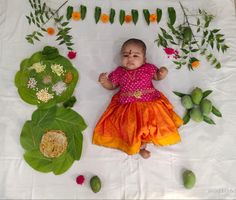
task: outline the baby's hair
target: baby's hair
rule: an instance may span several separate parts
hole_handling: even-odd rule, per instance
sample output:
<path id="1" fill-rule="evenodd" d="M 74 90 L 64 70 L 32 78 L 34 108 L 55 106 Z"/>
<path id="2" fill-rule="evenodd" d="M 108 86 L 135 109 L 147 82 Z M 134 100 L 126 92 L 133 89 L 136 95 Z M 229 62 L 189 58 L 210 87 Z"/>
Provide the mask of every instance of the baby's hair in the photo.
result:
<path id="1" fill-rule="evenodd" d="M 141 40 L 133 38 L 130 39 L 124 42 L 121 48 L 121 53 L 127 45 L 133 44 L 139 46 L 141 48 L 142 48 L 144 55 L 145 57 L 146 53 L 146 47 L 145 43 Z"/>

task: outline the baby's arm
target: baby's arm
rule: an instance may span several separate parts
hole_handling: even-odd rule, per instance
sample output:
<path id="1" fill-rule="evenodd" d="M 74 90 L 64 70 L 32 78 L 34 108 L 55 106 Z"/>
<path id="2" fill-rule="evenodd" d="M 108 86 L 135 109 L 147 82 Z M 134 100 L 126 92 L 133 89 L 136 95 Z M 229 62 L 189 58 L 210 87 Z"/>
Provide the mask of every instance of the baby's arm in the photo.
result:
<path id="1" fill-rule="evenodd" d="M 154 74 L 154 80 L 160 80 L 164 79 L 167 75 L 168 73 L 168 69 L 166 67 L 162 67 L 157 71 L 158 72 Z"/>
<path id="2" fill-rule="evenodd" d="M 112 84 L 112 83 L 109 79 L 108 80 L 107 73 L 101 73 L 99 76 L 99 80 L 98 80 L 105 89 L 112 90 L 116 88 L 117 87 Z"/>

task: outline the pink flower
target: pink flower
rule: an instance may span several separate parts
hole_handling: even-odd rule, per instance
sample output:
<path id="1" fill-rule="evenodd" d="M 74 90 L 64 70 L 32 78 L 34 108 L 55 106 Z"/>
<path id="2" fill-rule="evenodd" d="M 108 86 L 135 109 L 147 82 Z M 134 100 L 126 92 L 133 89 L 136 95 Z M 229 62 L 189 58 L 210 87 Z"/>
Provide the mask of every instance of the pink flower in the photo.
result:
<path id="1" fill-rule="evenodd" d="M 77 184 L 82 185 L 84 183 L 85 179 L 83 175 L 79 175 L 78 177 L 77 175 L 76 182 Z"/>
<path id="2" fill-rule="evenodd" d="M 165 53 L 168 55 L 176 54 L 175 50 L 172 48 L 164 48 Z"/>
<path id="3" fill-rule="evenodd" d="M 69 51 L 67 55 L 68 57 L 68 58 L 72 59 L 76 57 L 76 52 L 72 51 Z"/>

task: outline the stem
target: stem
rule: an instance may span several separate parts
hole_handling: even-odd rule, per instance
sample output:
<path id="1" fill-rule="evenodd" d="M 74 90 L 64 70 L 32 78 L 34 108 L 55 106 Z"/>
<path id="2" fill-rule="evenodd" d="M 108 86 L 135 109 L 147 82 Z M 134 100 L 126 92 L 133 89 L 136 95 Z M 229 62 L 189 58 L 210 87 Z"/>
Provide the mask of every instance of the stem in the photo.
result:
<path id="1" fill-rule="evenodd" d="M 70 0 L 66 0 L 56 11 L 52 14 L 48 20 L 44 23 L 43 24 L 41 27 L 45 25 L 49 20 L 50 22 L 50 20 L 54 15 L 58 13 L 58 11 Z"/>

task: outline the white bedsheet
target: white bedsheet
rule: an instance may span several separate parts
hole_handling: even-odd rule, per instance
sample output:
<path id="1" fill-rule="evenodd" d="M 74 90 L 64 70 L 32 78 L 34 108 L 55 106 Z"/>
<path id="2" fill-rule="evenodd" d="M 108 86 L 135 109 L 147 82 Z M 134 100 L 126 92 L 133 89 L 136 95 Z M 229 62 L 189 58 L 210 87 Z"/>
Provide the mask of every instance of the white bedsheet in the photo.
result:
<path id="1" fill-rule="evenodd" d="M 32 112 L 37 108 L 22 101 L 14 84 L 14 77 L 19 68 L 20 61 L 47 45 L 55 45 L 59 50 L 61 54 L 66 56 L 67 51 L 65 46 L 57 46 L 54 36 L 44 38 L 33 46 L 26 42 L 25 37 L 33 29 L 28 25 L 25 15 L 29 13 L 30 7 L 27 0 L 0 0 L 0 198 L 5 199 L 192 199 L 236 198 L 236 147 L 236 136 L 235 131 L 236 121 L 236 24 L 234 0 L 182 0 L 183 4 L 191 9 L 196 8 L 206 9 L 216 15 L 213 25 L 222 29 L 226 37 L 226 41 L 230 48 L 224 55 L 219 54 L 218 58 L 222 63 L 222 67 L 219 71 L 203 60 L 201 67 L 193 72 L 189 72 L 186 68 L 177 71 L 174 65 L 154 42 L 160 26 L 165 26 L 167 17 L 166 8 L 173 5 L 176 9 L 178 18 L 181 12 L 177 0 L 104 0 L 100 1 L 92 0 L 69 1 L 68 5 L 86 5 L 88 9 L 87 18 L 82 22 L 71 22 L 73 39 L 76 45 L 77 56 L 73 63 L 80 73 L 80 79 L 74 93 L 78 100 L 73 109 L 80 113 L 84 118 L 89 127 L 84 132 L 84 144 L 81 160 L 75 162 L 69 170 L 62 175 L 56 176 L 51 173 L 46 174 L 37 172 L 27 165 L 23 158 L 24 151 L 19 142 L 19 138 L 24 122 L 30 119 Z M 176 112 L 182 116 L 185 112 L 180 104 L 180 99 L 172 93 L 173 90 L 185 92 L 190 92 L 192 88 L 196 86 L 214 91 L 209 97 L 224 115 L 222 119 L 214 117 L 216 125 L 209 125 L 205 123 L 191 123 L 180 128 L 182 142 L 173 146 L 158 148 L 151 145 L 147 148 L 152 152 L 152 157 L 147 160 L 142 159 L 139 155 L 129 156 L 118 150 L 96 146 L 91 143 L 93 128 L 106 107 L 115 91 L 108 91 L 102 88 L 97 81 L 100 72 L 109 72 L 118 65 L 118 55 L 120 46 L 123 41 L 132 37 L 140 38 L 145 41 L 148 47 L 148 61 L 158 66 L 166 65 L 170 71 L 167 79 L 155 84 L 169 99 L 175 107 Z M 136 8 L 141 12 L 143 8 L 154 9 L 158 7 L 163 9 L 163 18 L 160 24 L 147 26 L 141 16 L 136 26 L 130 24 L 121 26 L 117 20 L 113 25 L 101 24 L 95 25 L 93 11 L 95 6 L 101 6 L 105 11 L 112 7 L 118 11 L 121 8 L 128 10 Z M 181 172 L 186 168 L 196 172 L 197 182 L 193 189 L 187 190 L 182 186 Z M 89 189 L 89 178 L 94 175 L 98 175 L 102 181 L 102 188 L 100 192 L 95 194 Z M 83 174 L 86 179 L 84 185 L 80 186 L 76 184 L 75 179 L 78 174 Z M 64 1 L 50 0 L 48 4 L 56 8 Z"/>

